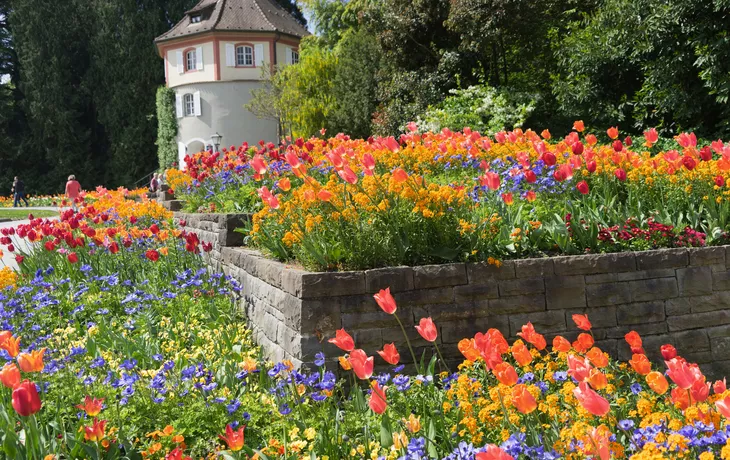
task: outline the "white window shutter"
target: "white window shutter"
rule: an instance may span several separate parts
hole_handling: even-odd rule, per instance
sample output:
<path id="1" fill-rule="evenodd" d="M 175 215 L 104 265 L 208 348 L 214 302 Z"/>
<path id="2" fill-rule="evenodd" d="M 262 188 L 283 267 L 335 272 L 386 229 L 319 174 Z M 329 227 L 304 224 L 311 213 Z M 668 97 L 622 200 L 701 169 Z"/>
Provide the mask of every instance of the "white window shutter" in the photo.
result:
<path id="1" fill-rule="evenodd" d="M 235 67 L 236 65 L 235 47 L 234 44 L 228 43 L 226 45 L 226 65 L 229 67 Z"/>
<path id="2" fill-rule="evenodd" d="M 200 93 L 201 92 L 197 91 L 194 94 L 194 102 L 195 116 L 199 117 L 202 113 L 201 106 L 201 100 Z"/>
<path id="3" fill-rule="evenodd" d="M 259 67 L 263 66 L 264 58 L 264 49 L 263 44 L 256 44 L 254 48 L 255 63 L 255 67 Z"/>
<path id="4" fill-rule="evenodd" d="M 286 63 L 287 65 L 291 65 L 293 61 L 292 56 L 292 48 L 287 47 L 286 50 L 287 50 L 286 55 Z"/>
<path id="5" fill-rule="evenodd" d="M 182 118 L 183 116 L 183 96 L 179 94 L 176 94 L 176 112 L 177 118 Z"/>
<path id="6" fill-rule="evenodd" d="M 178 73 L 182 75 L 184 73 L 184 69 L 183 52 L 181 51 L 177 51 L 176 54 L 177 67 Z"/>
<path id="7" fill-rule="evenodd" d="M 201 47 L 197 47 L 196 50 L 196 61 L 197 59 L 196 66 L 196 70 L 202 70 L 204 69 L 203 58 L 203 48 Z"/>

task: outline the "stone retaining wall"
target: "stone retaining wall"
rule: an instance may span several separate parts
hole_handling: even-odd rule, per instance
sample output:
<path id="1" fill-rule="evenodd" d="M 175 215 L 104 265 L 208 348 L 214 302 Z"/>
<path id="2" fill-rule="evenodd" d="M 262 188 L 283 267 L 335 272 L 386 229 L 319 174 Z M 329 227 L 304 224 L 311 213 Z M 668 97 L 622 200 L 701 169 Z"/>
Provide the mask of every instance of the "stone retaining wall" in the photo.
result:
<path id="1" fill-rule="evenodd" d="M 290 359 L 297 365 L 313 361 L 315 352 L 324 351 L 330 358 L 341 353 L 324 339 L 334 336 L 335 329 L 344 328 L 353 335 L 357 346 L 372 354 L 386 343 L 395 342 L 405 362 L 410 358 L 400 329 L 394 319 L 380 310 L 371 296 L 381 288 L 390 287 L 398 304 L 398 313 L 419 355 L 428 344 L 419 337 L 413 326 L 422 317 L 431 316 L 439 329 L 438 341 L 447 359 L 460 359 L 457 341 L 496 327 L 507 337 L 514 338 L 522 325 L 529 321 L 550 340 L 559 333 L 574 341 L 578 332 L 571 319 L 573 313 L 588 313 L 598 347 L 624 360 L 630 358 L 630 350 L 622 337 L 632 329 L 641 334 L 650 357 L 657 360 L 660 344 L 673 343 L 687 360 L 700 363 L 712 375 L 730 375 L 730 247 L 660 250 L 643 252 L 561 257 L 507 261 L 499 268 L 485 264 L 460 263 L 414 267 L 396 267 L 352 272 L 310 273 L 265 258 L 258 253 L 244 248 L 221 247 L 220 262 L 224 270 L 242 283 L 244 308 L 257 339 L 272 360 Z M 215 238 L 215 225 L 202 223 L 225 222 L 226 236 L 231 226 L 226 218 L 199 217 L 196 225 Z"/>

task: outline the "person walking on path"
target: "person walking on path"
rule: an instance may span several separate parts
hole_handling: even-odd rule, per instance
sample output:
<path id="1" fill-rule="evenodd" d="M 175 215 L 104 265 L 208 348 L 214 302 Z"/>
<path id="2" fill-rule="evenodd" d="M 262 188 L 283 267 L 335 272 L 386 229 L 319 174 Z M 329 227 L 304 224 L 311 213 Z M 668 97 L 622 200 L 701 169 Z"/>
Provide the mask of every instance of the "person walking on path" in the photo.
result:
<path id="1" fill-rule="evenodd" d="M 76 212 L 78 211 L 77 201 L 80 195 L 81 189 L 80 183 L 76 179 L 74 175 L 70 175 L 66 184 L 65 191 L 66 196 L 71 202 L 72 209 Z"/>
<path id="2" fill-rule="evenodd" d="M 27 198 L 25 197 L 24 184 L 22 180 L 15 176 L 12 188 L 12 192 L 14 197 L 14 203 L 13 207 L 19 207 L 20 201 L 23 200 L 27 208 L 29 205 Z"/>
<path id="3" fill-rule="evenodd" d="M 151 192 L 157 192 L 159 189 L 159 181 L 160 183 L 158 176 L 160 176 L 156 173 L 154 173 L 150 182 L 150 184 L 149 188 Z"/>

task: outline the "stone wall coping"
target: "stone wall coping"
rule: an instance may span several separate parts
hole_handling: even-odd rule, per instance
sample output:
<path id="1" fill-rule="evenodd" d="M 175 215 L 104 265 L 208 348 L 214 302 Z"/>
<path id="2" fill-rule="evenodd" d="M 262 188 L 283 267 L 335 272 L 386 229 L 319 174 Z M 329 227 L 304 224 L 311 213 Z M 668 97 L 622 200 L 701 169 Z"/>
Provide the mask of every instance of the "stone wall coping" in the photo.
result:
<path id="1" fill-rule="evenodd" d="M 390 286 L 393 292 L 399 292 L 438 287 L 470 285 L 485 285 L 498 280 L 514 280 L 514 292 L 521 291 L 523 284 L 519 280 L 529 281 L 540 278 L 555 280 L 567 280 L 576 276 L 588 276 L 591 280 L 611 282 L 616 275 L 626 280 L 648 278 L 647 274 L 658 273 L 663 269 L 681 269 L 694 266 L 711 265 L 715 267 L 725 266 L 730 260 L 730 245 L 700 248 L 661 249 L 648 251 L 598 254 L 526 259 L 505 260 L 500 268 L 483 262 L 452 263 L 433 265 L 388 267 L 356 271 L 311 272 L 294 265 L 272 260 L 256 250 L 243 247 L 223 247 L 220 252 L 223 260 L 236 266 L 278 288 L 301 299 L 369 294 Z"/>

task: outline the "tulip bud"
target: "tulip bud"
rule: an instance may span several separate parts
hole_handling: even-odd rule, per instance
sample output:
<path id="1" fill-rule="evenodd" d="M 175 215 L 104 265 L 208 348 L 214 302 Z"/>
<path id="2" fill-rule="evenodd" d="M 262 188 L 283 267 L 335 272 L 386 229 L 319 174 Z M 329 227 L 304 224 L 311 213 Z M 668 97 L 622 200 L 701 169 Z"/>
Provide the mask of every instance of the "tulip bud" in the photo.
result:
<path id="1" fill-rule="evenodd" d="M 673 345 L 669 344 L 664 344 L 666 345 L 662 345 L 660 349 L 661 351 L 662 356 L 665 361 L 669 361 L 677 356 L 677 351 Z"/>

